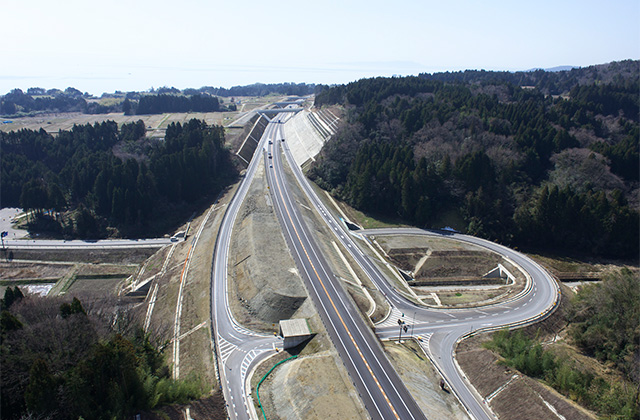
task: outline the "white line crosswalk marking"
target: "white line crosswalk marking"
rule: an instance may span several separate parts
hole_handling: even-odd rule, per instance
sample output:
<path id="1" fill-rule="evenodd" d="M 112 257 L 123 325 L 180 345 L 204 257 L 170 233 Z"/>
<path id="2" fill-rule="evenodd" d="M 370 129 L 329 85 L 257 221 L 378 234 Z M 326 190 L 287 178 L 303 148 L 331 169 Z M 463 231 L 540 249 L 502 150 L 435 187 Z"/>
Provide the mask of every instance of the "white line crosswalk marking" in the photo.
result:
<path id="1" fill-rule="evenodd" d="M 403 317 L 403 313 L 399 310 L 395 308 L 392 308 L 390 315 L 383 321 L 376 325 L 377 328 L 380 328 L 394 326 L 398 326 L 398 319 L 403 319 L 406 323 L 407 321 L 408 320 Z"/>

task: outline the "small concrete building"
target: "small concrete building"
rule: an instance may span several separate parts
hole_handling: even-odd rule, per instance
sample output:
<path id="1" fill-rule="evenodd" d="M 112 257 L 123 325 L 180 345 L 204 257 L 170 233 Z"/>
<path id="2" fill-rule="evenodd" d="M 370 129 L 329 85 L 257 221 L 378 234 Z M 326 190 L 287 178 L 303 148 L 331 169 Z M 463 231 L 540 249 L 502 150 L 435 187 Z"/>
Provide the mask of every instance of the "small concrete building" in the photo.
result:
<path id="1" fill-rule="evenodd" d="M 283 339 L 283 348 L 285 349 L 297 346 L 308 339 L 313 335 L 306 319 L 290 319 L 288 320 L 281 320 L 279 323 L 279 334 Z"/>
<path id="2" fill-rule="evenodd" d="M 502 264 L 498 264 L 497 267 L 485 274 L 482 278 L 500 278 L 505 280 L 505 284 L 511 283 L 515 283 L 515 278 Z"/>

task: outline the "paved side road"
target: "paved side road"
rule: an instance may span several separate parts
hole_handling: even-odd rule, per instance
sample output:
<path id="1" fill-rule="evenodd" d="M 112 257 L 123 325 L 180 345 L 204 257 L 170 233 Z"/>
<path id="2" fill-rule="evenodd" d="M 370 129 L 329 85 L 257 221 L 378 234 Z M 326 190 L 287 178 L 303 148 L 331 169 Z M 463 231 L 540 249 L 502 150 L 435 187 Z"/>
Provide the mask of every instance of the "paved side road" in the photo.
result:
<path id="1" fill-rule="evenodd" d="M 0 211 L 0 232 L 8 232 L 8 233 L 5 239 L 19 239 L 24 237 L 28 235 L 28 231 L 21 229 L 15 229 L 13 226 L 13 220 L 23 211 L 18 208 L 2 208 Z"/>
<path id="2" fill-rule="evenodd" d="M 16 208 L 2 208 L 0 211 L 0 232 L 8 232 L 3 241 L 5 248 L 22 249 L 104 249 L 143 248 L 159 248 L 177 241 L 176 239 L 166 238 L 130 239 L 85 240 L 59 240 L 37 239 L 24 239 L 28 235 L 28 231 L 21 229 L 15 229 L 13 226 L 14 219 L 22 212 L 22 209 Z"/>
<path id="3" fill-rule="evenodd" d="M 251 390 L 247 380 L 252 369 L 269 356 L 275 354 L 277 348 L 281 348 L 282 341 L 276 337 L 253 332 L 239 325 L 233 316 L 229 307 L 227 288 L 227 268 L 230 243 L 234 223 L 258 166 L 263 160 L 262 150 L 267 142 L 275 139 L 275 133 L 280 117 L 275 117 L 274 122 L 267 125 L 241 183 L 228 206 L 219 230 L 212 262 L 211 287 L 211 303 L 212 335 L 215 345 L 219 379 L 227 406 L 227 412 L 230 420 L 254 418 L 255 408 L 251 398 Z"/>
<path id="4" fill-rule="evenodd" d="M 27 239 L 11 239 L 7 240 L 8 235 L 4 242 L 5 248 L 14 249 L 109 249 L 146 248 L 159 248 L 175 242 L 168 238 L 134 239 L 92 240 L 49 240 Z"/>

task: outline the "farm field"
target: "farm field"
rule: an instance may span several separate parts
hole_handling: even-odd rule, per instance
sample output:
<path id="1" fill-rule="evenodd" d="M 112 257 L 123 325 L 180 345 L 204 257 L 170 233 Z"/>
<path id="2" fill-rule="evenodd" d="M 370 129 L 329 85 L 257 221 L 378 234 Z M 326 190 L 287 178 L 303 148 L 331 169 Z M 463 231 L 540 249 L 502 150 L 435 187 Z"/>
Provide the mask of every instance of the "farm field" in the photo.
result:
<path id="1" fill-rule="evenodd" d="M 203 120 L 208 124 L 227 125 L 232 123 L 242 114 L 264 106 L 280 98 L 272 95 L 266 97 L 239 97 L 234 99 L 238 106 L 238 111 L 230 112 L 206 112 L 171 113 L 144 115 L 125 115 L 121 113 L 95 114 L 71 113 L 49 113 L 17 118 L 5 119 L 0 126 L 0 131 L 6 132 L 24 129 L 38 130 L 42 128 L 47 132 L 53 134 L 57 133 L 61 130 L 69 130 L 75 125 L 92 124 L 109 120 L 116 121 L 119 125 L 143 120 L 147 129 L 147 137 L 158 137 L 163 138 L 166 128 L 172 123 L 183 123 L 194 118 Z M 230 98 L 223 98 L 225 103 L 229 102 Z"/>

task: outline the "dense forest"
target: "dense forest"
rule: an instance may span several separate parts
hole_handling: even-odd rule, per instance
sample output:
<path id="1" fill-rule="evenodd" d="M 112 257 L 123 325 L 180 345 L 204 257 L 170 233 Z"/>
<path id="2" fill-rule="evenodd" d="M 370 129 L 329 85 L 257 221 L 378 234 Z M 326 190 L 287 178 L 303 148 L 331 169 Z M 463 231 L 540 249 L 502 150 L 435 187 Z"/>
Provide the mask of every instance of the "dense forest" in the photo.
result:
<path id="1" fill-rule="evenodd" d="M 220 110 L 220 105 L 217 98 L 209 95 L 203 95 L 181 96 L 165 94 L 147 95 L 141 97 L 136 108 L 136 114 L 140 115 L 149 114 L 157 114 L 169 112 L 216 112 Z M 123 106 L 123 112 L 128 113 L 130 110 L 125 103 Z"/>
<path id="2" fill-rule="evenodd" d="M 33 211 L 32 228 L 46 230 L 67 236 L 76 235 L 85 238 L 103 237 L 112 234 L 107 228 L 114 227 L 122 234 L 152 235 L 156 222 L 172 210 L 190 208 L 204 197 L 214 196 L 236 176 L 224 144 L 224 132 L 221 126 L 208 126 L 200 120 L 193 119 L 184 125 L 172 123 L 167 129 L 164 141 L 150 141 L 145 138 L 144 122 L 124 124 L 120 129 L 114 121 L 72 127 L 71 131 L 60 131 L 55 137 L 43 131 L 23 130 L 0 134 L 2 177 L 0 186 L 3 207 L 15 206 Z M 115 145 L 142 149 L 142 155 L 124 160 L 114 154 Z"/>
<path id="3" fill-rule="evenodd" d="M 601 283 L 583 286 L 569 304 L 564 320 L 569 326 L 570 337 L 578 348 L 586 354 L 597 359 L 617 374 L 604 375 L 590 367 L 556 351 L 543 348 L 537 337 L 530 337 L 521 331 L 511 332 L 504 330 L 494 334 L 487 347 L 496 350 L 504 359 L 504 363 L 517 369 L 527 375 L 541 379 L 560 392 L 606 418 L 637 419 L 640 414 L 640 332 L 638 325 L 640 314 L 640 280 L 636 274 L 626 269 L 608 277 Z"/>
<path id="4" fill-rule="evenodd" d="M 167 343 L 153 338 L 133 322 L 126 312 L 114 310 L 113 302 L 91 300 L 87 306 L 77 298 L 69 299 L 30 296 L 24 297 L 19 289 L 8 287 L 1 302 L 2 310 L 0 317 L 0 362 L 1 368 L 0 406 L 3 419 L 45 418 L 50 419 L 116 419 L 133 418 L 134 413 L 175 402 L 184 403 L 201 395 L 204 387 L 195 380 L 183 381 L 172 380 L 162 352 Z"/>
<path id="5" fill-rule="evenodd" d="M 0 115 L 20 115 L 35 112 L 87 112 L 87 102 L 82 92 L 70 87 L 63 91 L 56 89 L 47 90 L 40 88 L 30 88 L 26 93 L 19 89 L 15 89 L 3 96 L 0 96 Z"/>
<path id="6" fill-rule="evenodd" d="M 440 228 L 447 225 L 466 232 L 508 244 L 551 251 L 628 258 L 638 257 L 638 219 L 640 74 L 638 60 L 606 65 L 601 81 L 597 69 L 577 69 L 567 72 L 533 72 L 526 82 L 534 85 L 524 88 L 514 84 L 512 73 L 469 72 L 430 76 L 366 79 L 324 90 L 316 96 L 315 106 L 342 104 L 348 109 L 348 117 L 333 139 L 326 144 L 309 174 L 318 184 L 355 207 L 381 217 L 404 221 L 423 227 Z M 568 90 L 561 96 L 547 95 L 534 84 L 544 79 Z"/>

